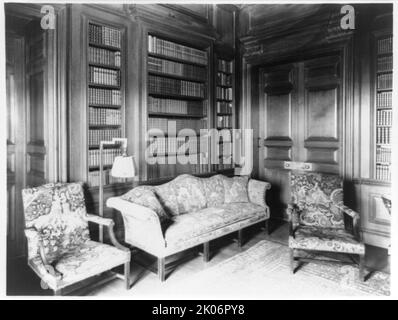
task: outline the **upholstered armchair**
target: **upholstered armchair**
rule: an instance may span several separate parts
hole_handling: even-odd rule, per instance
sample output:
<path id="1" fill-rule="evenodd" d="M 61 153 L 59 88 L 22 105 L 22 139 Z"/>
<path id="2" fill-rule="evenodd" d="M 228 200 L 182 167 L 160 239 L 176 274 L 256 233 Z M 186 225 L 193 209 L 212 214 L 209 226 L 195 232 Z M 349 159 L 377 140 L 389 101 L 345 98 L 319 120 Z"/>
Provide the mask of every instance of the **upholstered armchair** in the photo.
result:
<path id="1" fill-rule="evenodd" d="M 291 186 L 292 202 L 288 207 L 288 212 L 290 227 L 289 242 L 289 246 L 291 250 L 291 269 L 294 274 L 295 270 L 295 261 L 304 260 L 310 260 L 307 258 L 301 258 L 295 255 L 299 251 L 305 251 L 314 253 L 328 252 L 348 254 L 353 262 L 359 266 L 359 273 L 361 280 L 364 280 L 364 265 L 365 247 L 361 240 L 361 235 L 359 229 L 359 223 L 360 217 L 358 213 L 350 209 L 343 204 L 343 197 L 342 180 L 339 176 L 335 175 L 317 173 L 291 172 Z"/>
<path id="2" fill-rule="evenodd" d="M 130 251 L 118 243 L 113 232 L 114 223 L 111 219 L 103 218 L 98 216 L 87 214 L 82 187 L 81 183 L 50 183 L 39 187 L 22 190 L 25 219 L 25 231 L 28 247 L 28 264 L 40 278 L 42 287 L 52 289 L 55 295 L 60 295 L 64 288 L 88 278 L 102 273 L 124 264 L 124 277 L 126 288 L 129 288 L 130 256 Z M 111 241 L 114 246 L 90 240 L 88 222 L 104 226 L 108 229 Z"/>

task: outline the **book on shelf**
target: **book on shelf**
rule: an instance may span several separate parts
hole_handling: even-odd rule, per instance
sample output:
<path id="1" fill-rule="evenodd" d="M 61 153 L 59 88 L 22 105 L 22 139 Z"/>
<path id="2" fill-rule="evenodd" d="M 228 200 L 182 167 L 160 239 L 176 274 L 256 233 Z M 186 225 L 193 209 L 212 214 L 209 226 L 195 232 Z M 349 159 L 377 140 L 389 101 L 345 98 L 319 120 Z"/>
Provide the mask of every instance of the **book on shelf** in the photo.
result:
<path id="1" fill-rule="evenodd" d="M 114 28 L 106 26 L 96 24 L 92 23 L 89 23 L 89 27 L 88 34 L 90 43 L 95 44 L 110 46 L 117 48 L 121 48 L 121 30 Z"/>
<path id="2" fill-rule="evenodd" d="M 104 149 L 102 155 L 103 153 L 103 166 L 108 166 L 112 165 L 116 156 L 120 156 L 121 152 L 120 148 L 114 149 L 116 148 L 111 148 L 109 149 Z M 89 167 L 95 167 L 99 166 L 100 162 L 100 153 L 99 149 L 92 149 L 94 150 L 89 150 L 88 159 L 88 163 Z"/>
<path id="3" fill-rule="evenodd" d="M 218 63 L 217 67 L 218 71 L 224 72 L 227 73 L 232 73 L 233 71 L 233 61 L 229 61 L 221 59 L 218 59 Z"/>
<path id="4" fill-rule="evenodd" d="M 190 81 L 173 79 L 158 76 L 148 75 L 148 87 L 149 93 L 158 94 L 183 96 L 192 97 L 204 98 L 205 94 L 205 87 L 203 83 L 199 83 Z"/>
<path id="5" fill-rule="evenodd" d="M 377 95 L 377 107 L 380 108 L 391 108 L 392 106 L 392 92 L 390 91 L 386 91 L 388 92 L 378 92 Z"/>
<path id="6" fill-rule="evenodd" d="M 381 144 L 390 144 L 391 142 L 391 127 L 376 127 L 376 143 Z"/>
<path id="7" fill-rule="evenodd" d="M 88 142 L 89 146 L 95 146 L 99 145 L 101 141 L 109 141 L 113 139 L 111 138 L 120 138 L 121 136 L 121 129 L 90 129 L 89 131 L 89 135 Z"/>
<path id="8" fill-rule="evenodd" d="M 206 68 L 187 64 L 179 63 L 158 58 L 149 56 L 148 59 L 148 71 L 156 72 L 188 78 L 200 81 L 205 81 L 207 74 Z"/>
<path id="9" fill-rule="evenodd" d="M 219 116 L 218 114 L 217 119 L 217 127 L 232 127 L 233 123 L 232 122 L 232 116 L 228 115 Z"/>
<path id="10" fill-rule="evenodd" d="M 95 47 L 89 46 L 89 63 L 93 63 L 112 66 L 113 67 L 120 67 L 121 65 L 121 52 L 119 51 L 111 51 L 106 49 Z"/>
<path id="11" fill-rule="evenodd" d="M 91 88 L 89 88 L 89 89 L 89 96 L 88 98 L 89 104 L 102 105 L 112 105 L 116 106 L 121 105 L 121 95 L 120 90 L 114 89 Z"/>
<path id="12" fill-rule="evenodd" d="M 380 109 L 382 110 L 377 110 L 376 117 L 376 125 L 381 126 L 391 126 L 392 124 L 392 110 L 390 109 Z"/>
<path id="13" fill-rule="evenodd" d="M 172 119 L 174 120 L 169 119 L 152 117 L 148 119 L 148 130 L 152 129 L 156 129 L 164 134 L 177 134 L 180 130 L 185 129 L 190 129 L 196 132 L 196 134 L 200 134 L 200 130 L 207 127 L 207 119 Z M 168 132 L 169 128 L 172 132 Z M 175 128 L 175 133 L 173 129 L 173 128 Z"/>
<path id="14" fill-rule="evenodd" d="M 226 86 L 232 86 L 232 74 L 226 74 L 221 72 L 217 72 L 217 85 Z"/>
<path id="15" fill-rule="evenodd" d="M 380 72 L 385 72 L 392 71 L 393 65 L 393 63 L 392 56 L 382 56 L 377 58 L 377 71 Z"/>
<path id="16" fill-rule="evenodd" d="M 206 65 L 208 61 L 208 56 L 206 51 L 193 48 L 162 39 L 156 36 L 148 35 L 148 52 L 165 56 L 179 59 L 200 64 Z"/>
<path id="17" fill-rule="evenodd" d="M 121 110 L 110 109 L 104 108 L 94 108 L 90 107 L 89 110 L 89 125 L 121 125 L 122 117 L 122 115 Z"/>
<path id="18" fill-rule="evenodd" d="M 88 182 L 91 187 L 95 187 L 99 186 L 100 182 L 100 172 L 99 170 L 95 170 L 93 171 L 89 171 L 88 174 Z M 119 182 L 120 181 L 119 179 L 114 177 L 110 174 L 111 170 L 110 169 L 106 169 L 104 170 L 103 171 L 103 184 L 106 185 Z"/>
<path id="19" fill-rule="evenodd" d="M 392 89 L 392 73 L 387 73 L 389 74 L 381 74 L 377 75 L 377 88 L 381 90 L 390 89 Z"/>
<path id="20" fill-rule="evenodd" d="M 217 86 L 216 89 L 216 97 L 217 99 L 226 100 L 232 100 L 233 98 L 233 89 L 231 88 L 226 88 Z"/>
<path id="21" fill-rule="evenodd" d="M 148 99 L 148 112 L 159 113 L 165 113 L 187 115 L 202 115 L 205 117 L 207 114 L 207 109 L 205 105 L 204 101 L 191 101 L 171 99 L 157 98 L 149 96 Z"/>
<path id="22" fill-rule="evenodd" d="M 106 68 L 90 66 L 89 69 L 89 82 L 95 84 L 103 85 L 116 86 L 120 86 L 120 71 L 118 70 L 106 69 Z"/>
<path id="23" fill-rule="evenodd" d="M 377 146 L 376 149 L 376 162 L 381 163 L 391 163 L 391 148 L 389 147 L 381 146 Z"/>
<path id="24" fill-rule="evenodd" d="M 377 180 L 390 181 L 391 179 L 391 174 L 390 165 L 386 164 L 376 164 L 376 178 Z"/>
<path id="25" fill-rule="evenodd" d="M 392 40 L 392 36 L 389 36 L 389 37 L 377 40 L 377 53 L 379 54 L 392 53 L 393 44 Z"/>
<path id="26" fill-rule="evenodd" d="M 233 112 L 233 106 L 232 102 L 218 101 L 216 103 L 217 113 L 223 113 L 232 114 Z"/>

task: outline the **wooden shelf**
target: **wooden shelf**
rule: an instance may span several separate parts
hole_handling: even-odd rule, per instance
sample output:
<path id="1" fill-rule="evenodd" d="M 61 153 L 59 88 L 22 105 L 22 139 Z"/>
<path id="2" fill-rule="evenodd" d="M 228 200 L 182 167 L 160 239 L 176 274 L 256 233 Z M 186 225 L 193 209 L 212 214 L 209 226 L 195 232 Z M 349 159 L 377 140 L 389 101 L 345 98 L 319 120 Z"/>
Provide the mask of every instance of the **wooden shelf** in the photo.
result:
<path id="1" fill-rule="evenodd" d="M 92 66 L 103 68 L 117 70 L 121 70 L 121 67 L 119 66 L 110 65 L 98 63 L 93 62 L 89 62 L 89 65 Z"/>
<path id="2" fill-rule="evenodd" d="M 216 98 L 216 101 L 220 102 L 224 102 L 231 103 L 234 101 L 232 100 L 224 99 Z"/>
<path id="3" fill-rule="evenodd" d="M 229 113 L 217 112 L 217 116 L 233 116 L 233 113 Z"/>
<path id="4" fill-rule="evenodd" d="M 155 53 L 149 52 L 148 51 L 148 56 L 150 56 L 163 59 L 181 63 L 186 64 L 194 65 L 197 66 L 207 68 L 207 64 L 203 64 L 198 62 L 194 62 L 192 61 L 186 60 L 179 58 L 169 56 Z"/>
<path id="5" fill-rule="evenodd" d="M 203 97 L 187 96 L 171 94 L 165 94 L 149 92 L 148 94 L 151 96 L 161 98 L 169 98 L 174 99 L 185 100 L 202 101 L 207 99 Z"/>
<path id="6" fill-rule="evenodd" d="M 108 45 L 98 43 L 90 42 L 89 41 L 89 46 L 98 47 L 96 48 L 101 48 L 113 51 L 121 51 L 121 48 L 116 47 Z"/>
<path id="7" fill-rule="evenodd" d="M 93 87 L 107 89 L 111 89 L 120 90 L 121 88 L 121 86 L 113 85 L 98 84 L 98 83 L 89 82 L 88 85 L 91 87 Z"/>
<path id="8" fill-rule="evenodd" d="M 208 116 L 204 115 L 184 114 L 174 113 L 166 113 L 152 112 L 148 112 L 148 114 L 150 117 L 154 117 L 179 118 L 205 118 Z"/>
<path id="9" fill-rule="evenodd" d="M 121 105 L 115 105 L 99 104 L 89 104 L 89 107 L 100 108 L 105 108 L 120 109 L 121 107 Z"/>
<path id="10" fill-rule="evenodd" d="M 110 128 L 119 128 L 123 125 L 120 124 L 116 125 L 103 124 L 99 125 L 101 124 L 89 124 L 89 128 L 92 129 Z"/>
<path id="11" fill-rule="evenodd" d="M 192 78 L 184 76 L 177 75 L 168 73 L 164 73 L 155 71 L 148 71 L 148 74 L 158 76 L 175 79 L 180 80 L 189 81 L 191 82 L 206 83 L 206 80 L 204 79 Z"/>

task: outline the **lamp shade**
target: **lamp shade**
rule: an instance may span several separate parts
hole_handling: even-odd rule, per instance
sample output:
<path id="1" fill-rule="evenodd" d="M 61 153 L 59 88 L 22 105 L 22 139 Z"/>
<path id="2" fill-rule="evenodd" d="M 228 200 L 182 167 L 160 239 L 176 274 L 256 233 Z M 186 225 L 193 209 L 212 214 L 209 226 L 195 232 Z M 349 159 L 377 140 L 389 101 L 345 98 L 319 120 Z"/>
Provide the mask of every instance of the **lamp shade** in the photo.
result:
<path id="1" fill-rule="evenodd" d="M 118 178 L 131 178 L 135 176 L 135 170 L 133 158 L 132 156 L 117 156 L 114 161 L 113 164 L 112 168 L 111 173 L 112 176 Z"/>

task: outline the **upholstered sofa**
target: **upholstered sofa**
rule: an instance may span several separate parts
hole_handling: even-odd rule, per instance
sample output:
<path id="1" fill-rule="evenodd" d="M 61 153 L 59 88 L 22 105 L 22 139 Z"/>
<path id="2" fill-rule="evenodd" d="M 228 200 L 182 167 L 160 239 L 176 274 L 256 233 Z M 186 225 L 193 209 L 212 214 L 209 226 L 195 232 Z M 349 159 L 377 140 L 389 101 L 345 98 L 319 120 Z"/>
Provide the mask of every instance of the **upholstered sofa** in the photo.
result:
<path id="1" fill-rule="evenodd" d="M 270 188 L 269 183 L 240 176 L 231 178 L 221 175 L 217 175 L 207 178 L 201 178 L 190 175 L 184 174 L 165 184 L 154 186 L 137 186 L 122 196 L 109 198 L 106 203 L 108 207 L 119 210 L 123 216 L 125 231 L 125 242 L 158 257 L 158 274 L 161 281 L 165 281 L 165 258 L 178 252 L 203 244 L 204 261 L 209 261 L 209 241 L 237 231 L 241 242 L 241 229 L 260 222 L 264 222 L 266 230 L 270 212 L 265 200 L 266 190 Z"/>

